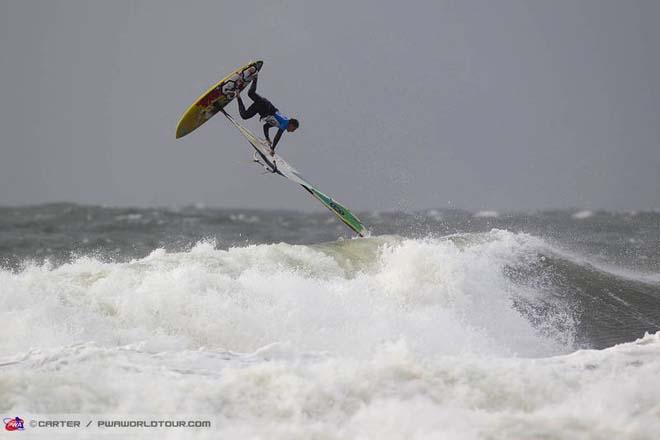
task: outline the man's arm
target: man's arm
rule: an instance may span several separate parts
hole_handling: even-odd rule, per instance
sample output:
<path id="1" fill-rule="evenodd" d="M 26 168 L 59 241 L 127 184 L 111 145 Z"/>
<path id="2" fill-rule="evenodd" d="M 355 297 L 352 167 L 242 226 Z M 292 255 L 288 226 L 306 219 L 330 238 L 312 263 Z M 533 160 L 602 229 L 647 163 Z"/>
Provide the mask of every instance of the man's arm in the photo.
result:
<path id="1" fill-rule="evenodd" d="M 271 148 L 274 150 L 279 141 L 281 137 L 285 130 L 279 129 L 273 141 L 272 146 Z"/>

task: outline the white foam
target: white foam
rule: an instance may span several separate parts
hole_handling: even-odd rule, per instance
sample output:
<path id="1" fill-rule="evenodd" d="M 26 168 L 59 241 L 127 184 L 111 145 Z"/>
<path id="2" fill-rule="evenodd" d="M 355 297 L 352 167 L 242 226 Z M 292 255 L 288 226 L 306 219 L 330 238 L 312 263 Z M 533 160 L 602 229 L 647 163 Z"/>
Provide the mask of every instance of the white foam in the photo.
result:
<path id="1" fill-rule="evenodd" d="M 126 263 L 109 263 L 86 257 L 58 267 L 31 265 L 18 272 L 0 271 L 0 318 L 5 334 L 0 343 L 0 400 L 8 413 L 201 414 L 217 419 L 211 432 L 186 432 L 186 437 L 233 438 L 468 438 L 653 438 L 660 428 L 657 397 L 660 387 L 660 334 L 606 350 L 571 352 L 571 325 L 567 335 L 542 335 L 512 305 L 512 296 L 533 295 L 504 276 L 504 268 L 533 261 L 547 245 L 532 236 L 495 230 L 489 233 L 414 240 L 387 236 L 312 246 L 274 244 L 217 250 L 212 242 L 201 242 L 187 252 L 173 253 L 157 250 L 144 258 Z"/>
<path id="2" fill-rule="evenodd" d="M 230 216 L 230 220 L 234 222 L 251 224 L 252 223 L 256 223 L 260 221 L 259 217 L 255 215 L 247 215 L 243 213 L 238 213 L 240 214 L 231 214 Z"/>
<path id="3" fill-rule="evenodd" d="M 499 217 L 499 213 L 497 211 L 489 210 L 483 210 L 485 211 L 480 211 L 474 214 L 473 217 L 478 218 L 495 218 Z"/>
<path id="4" fill-rule="evenodd" d="M 450 240 L 406 240 L 385 243 L 368 251 L 374 254 L 348 265 L 320 248 L 280 244 L 218 250 L 210 243 L 200 243 L 189 252 L 169 254 L 160 249 L 145 258 L 128 263 L 105 263 L 86 257 L 56 268 L 32 266 L 19 273 L 0 272 L 1 298 L 8 305 L 2 313 L 13 332 L 0 347 L 3 353 L 25 347 L 63 345 L 91 340 L 104 345 L 121 345 L 147 340 L 155 350 L 196 348 L 203 345 L 247 352 L 272 342 L 291 341 L 299 350 L 329 350 L 341 353 L 365 354 L 380 342 L 403 338 L 417 349 L 446 354 L 461 352 L 506 355 L 514 353 L 533 356 L 567 350 L 540 336 L 511 304 L 512 283 L 503 276 L 502 267 L 525 254 L 524 248 L 532 245 L 528 236 L 493 231 L 483 242 L 461 247 Z M 345 252 L 365 251 L 348 242 Z"/>
<path id="5" fill-rule="evenodd" d="M 142 220 L 143 216 L 142 214 L 138 213 L 130 213 L 128 214 L 115 216 L 115 220 L 118 221 L 123 221 L 134 222 Z"/>
<path id="6" fill-rule="evenodd" d="M 572 214 L 572 218 L 576 219 L 581 220 L 589 218 L 593 216 L 593 212 L 589 210 L 582 210 Z"/>
<path id="7" fill-rule="evenodd" d="M 436 221 L 441 221 L 443 218 L 443 216 L 441 212 L 437 210 L 433 209 L 426 211 L 426 216 Z"/>
<path id="8" fill-rule="evenodd" d="M 16 364 L 3 367 L 3 384 L 0 395 L 14 414 L 63 412 L 119 414 L 190 414 L 215 420 L 211 432 L 186 432 L 186 437 L 245 438 L 377 438 L 388 439 L 575 438 L 653 439 L 660 428 L 657 396 L 660 389 L 660 333 L 602 351 L 585 351 L 543 359 L 497 358 L 466 356 L 421 356 L 403 342 L 382 345 L 366 360 L 342 356 L 295 357 L 278 351 L 278 356 L 205 351 L 178 351 L 154 355 L 129 347 L 104 348 L 89 344 L 29 353 Z M 134 432 L 133 437 L 150 438 L 151 432 Z M 164 438 L 177 438 L 174 431 Z"/>

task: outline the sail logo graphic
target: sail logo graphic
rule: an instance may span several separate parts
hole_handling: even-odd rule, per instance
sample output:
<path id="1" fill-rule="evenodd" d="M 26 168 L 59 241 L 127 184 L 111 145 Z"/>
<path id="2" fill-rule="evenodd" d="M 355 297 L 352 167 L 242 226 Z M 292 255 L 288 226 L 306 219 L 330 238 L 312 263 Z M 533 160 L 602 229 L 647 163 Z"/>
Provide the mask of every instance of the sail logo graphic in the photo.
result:
<path id="1" fill-rule="evenodd" d="M 4 418 L 3 421 L 5 424 L 5 429 L 8 431 L 23 431 L 24 429 L 24 420 L 17 416 L 13 418 Z"/>

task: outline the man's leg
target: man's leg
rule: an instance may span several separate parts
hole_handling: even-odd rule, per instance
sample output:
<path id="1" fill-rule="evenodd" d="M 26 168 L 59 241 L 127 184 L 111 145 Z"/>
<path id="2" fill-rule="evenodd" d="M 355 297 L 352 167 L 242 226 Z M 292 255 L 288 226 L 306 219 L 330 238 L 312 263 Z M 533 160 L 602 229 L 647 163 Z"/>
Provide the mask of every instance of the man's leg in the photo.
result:
<path id="1" fill-rule="evenodd" d="M 237 99 L 239 107 L 239 111 L 243 119 L 247 119 L 252 117 L 258 113 L 262 118 L 266 116 L 274 114 L 277 110 L 270 101 L 256 93 L 257 82 L 257 78 L 255 77 L 248 92 L 248 95 L 254 102 L 246 111 L 243 105 L 241 98 L 237 95 Z"/>
<path id="2" fill-rule="evenodd" d="M 246 110 L 243 103 L 242 99 L 238 95 L 237 100 L 239 109 L 239 113 L 242 118 L 245 119 L 249 119 L 257 114 L 259 107 L 259 105 L 257 105 L 257 102 L 253 102 L 250 107 Z"/>
<path id="3" fill-rule="evenodd" d="M 252 81 L 251 85 L 248 92 L 248 96 L 254 101 L 260 101 L 261 99 L 260 94 L 259 96 L 256 92 L 257 84 L 257 77 L 255 77 Z"/>

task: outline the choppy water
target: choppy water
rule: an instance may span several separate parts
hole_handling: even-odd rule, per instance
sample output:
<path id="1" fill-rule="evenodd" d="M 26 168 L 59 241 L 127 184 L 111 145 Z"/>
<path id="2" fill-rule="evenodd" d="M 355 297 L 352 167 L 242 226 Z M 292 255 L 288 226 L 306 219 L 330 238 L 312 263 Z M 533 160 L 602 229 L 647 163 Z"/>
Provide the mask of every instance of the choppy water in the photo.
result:
<path id="1" fill-rule="evenodd" d="M 200 414 L 214 418 L 213 429 L 185 432 L 185 438 L 253 438 L 496 439 L 531 438 L 656 439 L 660 430 L 660 212 L 620 213 L 565 211 L 513 214 L 432 211 L 413 213 L 360 213 L 373 232 L 369 239 L 351 239 L 347 229 L 328 214 L 188 208 L 176 209 L 120 209 L 61 204 L 23 208 L 0 208 L 0 321 L 6 334 L 0 343 L 0 412 L 5 416 L 37 414 Z M 182 438 L 181 432 L 164 430 L 162 438 Z"/>

